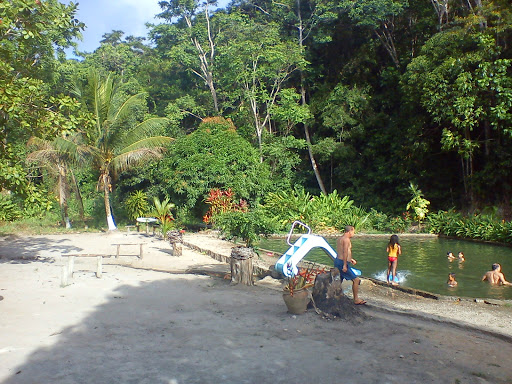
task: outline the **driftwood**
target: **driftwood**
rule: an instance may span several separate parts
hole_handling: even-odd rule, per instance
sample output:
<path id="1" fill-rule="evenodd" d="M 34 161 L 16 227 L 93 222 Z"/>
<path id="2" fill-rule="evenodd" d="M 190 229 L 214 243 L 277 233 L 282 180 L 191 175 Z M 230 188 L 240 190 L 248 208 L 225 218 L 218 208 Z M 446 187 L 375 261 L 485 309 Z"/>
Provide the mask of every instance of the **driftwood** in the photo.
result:
<path id="1" fill-rule="evenodd" d="M 343 292 L 342 286 L 338 271 L 333 269 L 335 273 L 328 272 L 317 275 L 313 289 L 312 295 L 313 299 L 312 303 L 318 313 L 327 318 L 356 319 L 362 319 L 367 316 L 354 304 L 352 299 L 348 298 Z"/>
<path id="2" fill-rule="evenodd" d="M 239 283 L 247 285 L 254 285 L 253 274 L 253 268 L 252 259 L 254 255 L 254 252 L 252 248 L 242 247 L 241 246 L 232 248 L 231 255 L 230 263 L 231 269 L 231 284 L 237 284 Z"/>

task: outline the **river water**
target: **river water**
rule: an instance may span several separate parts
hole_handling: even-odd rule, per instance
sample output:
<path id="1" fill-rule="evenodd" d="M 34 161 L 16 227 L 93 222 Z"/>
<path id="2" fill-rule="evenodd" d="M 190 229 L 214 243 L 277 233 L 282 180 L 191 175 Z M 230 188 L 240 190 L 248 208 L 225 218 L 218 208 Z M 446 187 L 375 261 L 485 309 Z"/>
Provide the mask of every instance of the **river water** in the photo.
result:
<path id="1" fill-rule="evenodd" d="M 485 272 L 491 269 L 492 263 L 500 263 L 506 278 L 512 282 L 512 247 L 508 247 L 467 241 L 441 238 L 430 236 L 401 236 L 400 241 L 402 248 L 402 255 L 398 258 L 397 274 L 401 285 L 430 292 L 444 295 L 475 298 L 512 299 L 512 286 L 493 286 L 480 280 Z M 386 247 L 390 237 L 356 235 L 352 240 L 352 253 L 357 262 L 357 268 L 362 271 L 363 276 L 370 277 L 385 281 L 385 272 L 387 268 L 387 258 Z M 274 251 L 283 254 L 289 247 L 285 239 L 264 239 L 257 245 L 261 248 Z M 332 258 L 320 249 L 314 249 L 308 253 L 305 259 L 328 265 L 333 265 Z M 450 262 L 445 255 L 450 251 L 456 256 L 460 250 L 464 253 L 466 261 L 461 263 L 457 260 Z M 446 285 L 447 277 L 450 272 L 456 273 L 457 287 L 451 288 Z M 335 248 L 335 238 L 327 238 L 328 242 Z M 292 243 L 296 240 L 297 236 L 293 236 Z"/>

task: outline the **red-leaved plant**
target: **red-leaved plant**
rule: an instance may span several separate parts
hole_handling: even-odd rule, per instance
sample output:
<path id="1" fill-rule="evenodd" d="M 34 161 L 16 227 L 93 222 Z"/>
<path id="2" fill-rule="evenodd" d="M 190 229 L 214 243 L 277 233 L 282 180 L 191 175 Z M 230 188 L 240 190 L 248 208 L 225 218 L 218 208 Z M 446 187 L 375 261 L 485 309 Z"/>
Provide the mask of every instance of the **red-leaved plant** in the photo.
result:
<path id="1" fill-rule="evenodd" d="M 248 208 L 248 205 L 246 201 L 241 198 L 238 203 L 234 202 L 234 193 L 230 188 L 226 190 L 223 190 L 216 188 L 213 189 L 211 189 L 205 201 L 210 207 L 206 214 L 203 217 L 203 222 L 207 223 L 211 223 L 213 218 L 217 215 L 227 212 L 235 212 L 233 211 L 247 212 Z"/>
<path id="2" fill-rule="evenodd" d="M 288 278 L 286 284 L 284 288 L 285 291 L 289 291 L 291 296 L 293 296 L 295 291 L 301 289 L 308 288 L 313 286 L 317 275 L 325 272 L 325 268 L 316 268 L 316 264 L 312 264 L 304 268 L 299 266 L 299 270 L 298 274 L 292 277 Z"/>

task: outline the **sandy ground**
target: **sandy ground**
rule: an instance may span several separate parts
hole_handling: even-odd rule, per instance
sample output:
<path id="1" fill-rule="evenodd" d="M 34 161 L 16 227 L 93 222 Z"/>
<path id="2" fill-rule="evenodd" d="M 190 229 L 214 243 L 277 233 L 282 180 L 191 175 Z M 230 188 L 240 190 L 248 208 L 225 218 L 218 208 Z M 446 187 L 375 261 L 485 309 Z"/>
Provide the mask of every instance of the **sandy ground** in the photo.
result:
<path id="1" fill-rule="evenodd" d="M 434 300 L 409 295 L 364 281 L 360 293 L 370 304 L 361 308 L 368 318 L 359 321 L 325 320 L 312 310 L 297 316 L 288 314 L 280 293 L 280 284 L 268 276 L 253 287 L 233 285 L 221 277 L 229 271 L 229 265 L 215 260 L 204 253 L 185 248 L 182 256 L 173 256 L 169 243 L 144 234 L 116 232 L 112 234 L 92 233 L 63 235 L 6 237 L 0 239 L 0 347 L 0 383 L 167 383 L 337 383 L 512 383 L 512 311 L 510 307 L 462 301 Z M 104 258 L 102 278 L 95 277 L 96 258 L 76 259 L 73 278 L 62 288 L 62 268 L 68 260 L 61 255 L 70 253 L 115 255 L 117 243 L 144 243 L 144 259 L 136 258 L 137 246 L 121 246 L 121 258 Z M 205 234 L 189 234 L 185 239 L 205 249 L 227 254 L 232 245 Z"/>

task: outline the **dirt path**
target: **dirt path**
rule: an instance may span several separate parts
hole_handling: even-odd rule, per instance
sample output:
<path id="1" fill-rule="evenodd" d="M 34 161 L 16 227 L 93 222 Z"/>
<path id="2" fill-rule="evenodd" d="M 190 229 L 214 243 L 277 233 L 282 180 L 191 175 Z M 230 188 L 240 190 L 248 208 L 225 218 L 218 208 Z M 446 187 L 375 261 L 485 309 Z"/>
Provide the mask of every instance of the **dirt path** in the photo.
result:
<path id="1" fill-rule="evenodd" d="M 187 269 L 205 264 L 208 269 L 222 271 L 225 265 L 214 263 L 208 256 L 187 250 L 180 259 L 171 255 L 165 245 L 155 241 L 147 244 L 147 263 L 170 266 L 173 274 L 105 264 L 102 279 L 97 279 L 87 264 L 78 266 L 71 285 L 60 288 L 62 260 L 57 255 L 60 248 L 91 249 L 93 243 L 108 253 L 113 238 L 99 234 L 74 238 L 54 237 L 0 241 L 0 294 L 5 297 L 0 303 L 0 382 L 5 383 L 205 383 L 296 383 L 512 383 L 512 368 L 509 363 L 512 352 L 512 343 L 507 339 L 442 321 L 429 320 L 426 308 L 419 317 L 413 309 L 402 308 L 408 315 L 398 314 L 392 306 L 393 298 L 380 297 L 382 305 L 377 302 L 363 309 L 369 319 L 355 322 L 325 320 L 312 311 L 298 317 L 287 314 L 280 293 L 262 286 L 231 286 L 226 279 L 185 273 Z M 33 254 L 36 247 L 47 256 L 37 261 L 8 257 L 5 252 Z M 126 263 L 139 263 L 132 257 L 126 257 Z M 379 298 L 367 288 L 367 297 Z M 481 311 L 495 307 L 481 306 Z"/>

